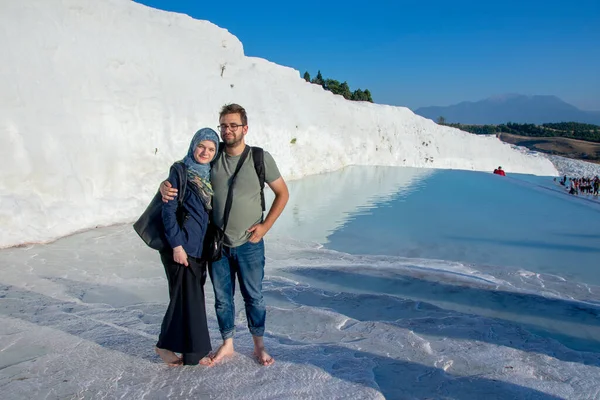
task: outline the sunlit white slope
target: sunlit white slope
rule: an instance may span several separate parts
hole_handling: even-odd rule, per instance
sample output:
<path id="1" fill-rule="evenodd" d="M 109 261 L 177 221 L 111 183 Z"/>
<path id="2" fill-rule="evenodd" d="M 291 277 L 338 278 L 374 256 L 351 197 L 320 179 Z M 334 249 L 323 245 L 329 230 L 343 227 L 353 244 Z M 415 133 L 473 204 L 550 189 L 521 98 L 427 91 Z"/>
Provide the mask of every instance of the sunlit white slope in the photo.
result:
<path id="1" fill-rule="evenodd" d="M 297 71 L 256 58 L 245 57 L 239 39 L 209 22 L 149 8 L 127 0 L 7 0 L 0 2 L 0 49 L 3 59 L 0 68 L 0 246 L 47 240 L 84 228 L 130 220 L 140 213 L 172 162 L 184 155 L 191 136 L 200 127 L 217 125 L 218 108 L 229 101 L 243 104 L 250 114 L 248 142 L 266 147 L 276 158 L 285 177 L 292 178 L 337 169 L 347 165 L 393 165 L 490 170 L 499 165 L 512 172 L 555 175 L 557 171 L 545 157 L 528 155 L 493 138 L 477 136 L 437 125 L 403 108 L 347 101 L 301 79 Z"/>

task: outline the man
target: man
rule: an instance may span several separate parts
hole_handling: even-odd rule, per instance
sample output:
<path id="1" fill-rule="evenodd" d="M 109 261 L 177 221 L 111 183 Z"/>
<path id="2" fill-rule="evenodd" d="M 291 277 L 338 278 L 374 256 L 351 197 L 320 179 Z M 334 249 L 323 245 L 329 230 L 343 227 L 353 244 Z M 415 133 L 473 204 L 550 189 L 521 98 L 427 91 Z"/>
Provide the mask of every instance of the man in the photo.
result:
<path id="1" fill-rule="evenodd" d="M 275 197 L 266 218 L 263 219 L 259 180 L 254 165 L 252 152 L 249 153 L 237 175 L 233 192 L 233 200 L 226 229 L 223 257 L 208 268 L 215 294 L 215 308 L 223 343 L 211 357 L 214 363 L 234 354 L 235 313 L 234 306 L 235 278 L 237 276 L 244 302 L 249 329 L 253 337 L 254 347 L 254 355 L 259 363 L 266 366 L 273 364 L 274 360 L 266 351 L 263 339 L 265 326 L 266 309 L 262 294 L 262 284 L 265 262 L 263 237 L 273 225 L 283 210 L 289 198 L 287 186 L 270 154 L 264 151 L 265 181 L 274 193 Z M 214 193 L 212 217 L 215 224 L 223 228 L 225 206 L 230 181 L 241 155 L 246 147 L 245 138 L 248 131 L 248 121 L 245 109 L 238 104 L 228 104 L 221 109 L 219 120 L 220 135 L 226 146 L 214 163 L 211 172 L 211 182 Z M 177 190 L 169 188 L 168 183 L 162 183 L 161 190 L 164 200 L 173 200 Z"/>

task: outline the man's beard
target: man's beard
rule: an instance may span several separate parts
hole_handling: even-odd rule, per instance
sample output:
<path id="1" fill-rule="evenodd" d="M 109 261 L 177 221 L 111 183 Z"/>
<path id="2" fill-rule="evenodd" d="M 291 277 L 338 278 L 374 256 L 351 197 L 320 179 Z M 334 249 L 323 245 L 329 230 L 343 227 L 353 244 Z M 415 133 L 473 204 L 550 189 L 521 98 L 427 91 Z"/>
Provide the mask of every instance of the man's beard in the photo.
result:
<path id="1" fill-rule="evenodd" d="M 232 134 L 233 137 L 227 138 L 223 138 L 223 142 L 225 143 L 226 147 L 236 147 L 242 142 L 243 136 L 244 135 L 240 135 Z"/>

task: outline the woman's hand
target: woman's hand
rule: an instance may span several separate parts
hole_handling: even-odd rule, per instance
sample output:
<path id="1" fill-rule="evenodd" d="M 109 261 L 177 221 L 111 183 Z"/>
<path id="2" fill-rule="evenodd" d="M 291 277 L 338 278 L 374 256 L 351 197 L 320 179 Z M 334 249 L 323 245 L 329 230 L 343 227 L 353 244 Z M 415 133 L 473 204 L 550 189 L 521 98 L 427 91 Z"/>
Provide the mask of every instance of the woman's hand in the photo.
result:
<path id="1" fill-rule="evenodd" d="M 175 199 L 177 195 L 178 191 L 177 189 L 173 188 L 169 181 L 163 181 L 160 186 L 159 189 L 162 196 L 162 198 L 163 202 L 167 203 L 167 202 Z"/>
<path id="2" fill-rule="evenodd" d="M 173 249 L 173 257 L 174 261 L 185 266 L 186 267 L 188 267 L 188 259 L 187 254 L 182 246 L 178 246 Z"/>

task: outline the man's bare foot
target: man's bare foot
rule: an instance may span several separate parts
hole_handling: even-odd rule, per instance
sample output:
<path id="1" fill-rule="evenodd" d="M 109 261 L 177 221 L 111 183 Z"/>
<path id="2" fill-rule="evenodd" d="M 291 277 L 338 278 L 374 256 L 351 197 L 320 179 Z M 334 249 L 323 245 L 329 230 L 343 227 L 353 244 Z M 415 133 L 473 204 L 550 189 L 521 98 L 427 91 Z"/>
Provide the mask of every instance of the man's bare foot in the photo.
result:
<path id="1" fill-rule="evenodd" d="M 263 336 L 253 336 L 254 348 L 254 355 L 258 363 L 264 366 L 269 366 L 274 363 L 274 359 L 267 353 L 265 349 L 264 340 Z"/>
<path id="2" fill-rule="evenodd" d="M 233 356 L 235 352 L 233 344 L 233 339 L 226 339 L 223 343 L 217 350 L 217 351 L 213 353 L 209 356 L 212 360 L 213 364 L 215 364 L 221 361 L 227 357 Z"/>
<path id="3" fill-rule="evenodd" d="M 177 366 L 182 365 L 182 359 L 173 352 L 172 351 L 155 347 L 155 351 L 166 364 L 170 366 Z"/>
<path id="4" fill-rule="evenodd" d="M 258 363 L 264 366 L 268 366 L 272 365 L 275 361 L 274 358 L 269 355 L 264 348 L 255 348 L 254 353 L 254 355 Z"/>

